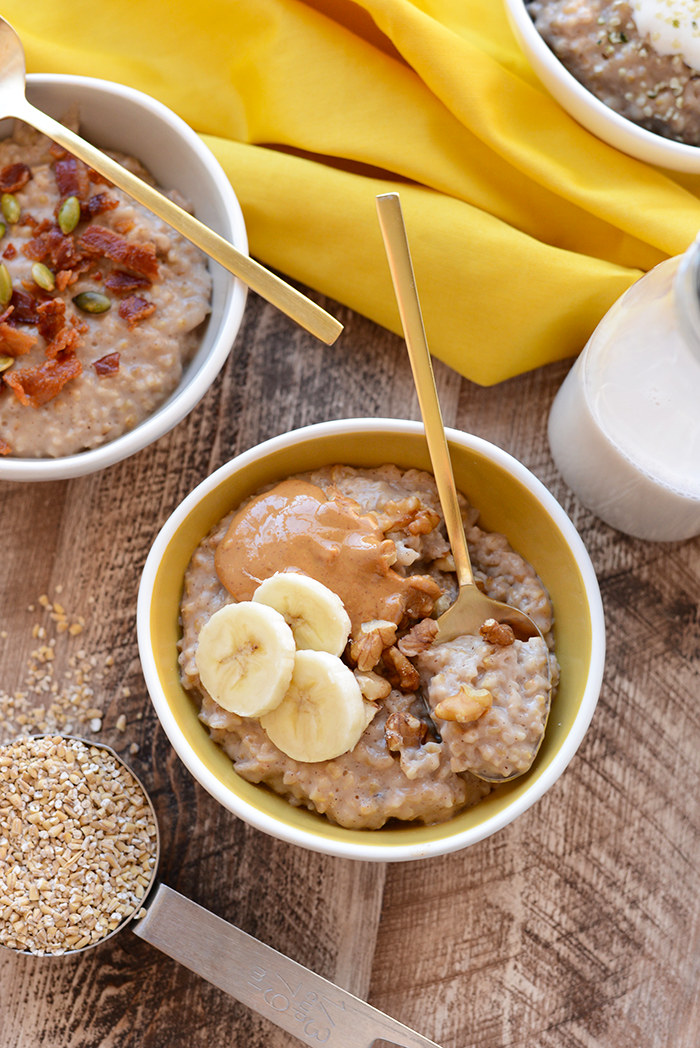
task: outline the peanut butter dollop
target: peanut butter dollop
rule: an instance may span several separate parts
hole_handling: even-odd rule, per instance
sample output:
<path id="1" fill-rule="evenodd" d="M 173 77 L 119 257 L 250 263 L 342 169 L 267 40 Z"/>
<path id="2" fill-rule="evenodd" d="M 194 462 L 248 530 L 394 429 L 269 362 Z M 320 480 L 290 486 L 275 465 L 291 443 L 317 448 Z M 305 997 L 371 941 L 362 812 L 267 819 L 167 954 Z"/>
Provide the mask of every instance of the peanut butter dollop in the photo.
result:
<path id="1" fill-rule="evenodd" d="M 338 493 L 330 500 L 319 486 L 291 477 L 251 500 L 234 517 L 216 551 L 215 564 L 220 581 L 237 601 L 249 600 L 262 581 L 280 571 L 299 571 L 324 584 L 341 598 L 351 621 L 354 635 L 363 622 L 384 618 L 398 624 L 407 616 L 415 618 L 429 615 L 440 591 L 434 580 L 425 576 L 401 576 L 390 566 L 395 558 L 395 547 L 371 516 L 359 515 L 355 503 Z"/>

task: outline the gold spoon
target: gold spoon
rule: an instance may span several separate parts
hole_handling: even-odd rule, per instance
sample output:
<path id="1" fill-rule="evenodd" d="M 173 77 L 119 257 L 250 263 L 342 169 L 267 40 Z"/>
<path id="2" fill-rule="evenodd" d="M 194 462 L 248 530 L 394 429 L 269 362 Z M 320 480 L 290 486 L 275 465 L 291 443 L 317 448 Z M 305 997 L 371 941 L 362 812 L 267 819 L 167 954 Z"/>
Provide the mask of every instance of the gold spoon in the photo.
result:
<path id="1" fill-rule="evenodd" d="M 517 637 L 525 640 L 543 635 L 532 619 L 521 611 L 487 596 L 475 584 L 460 511 L 455 483 L 420 306 L 400 201 L 398 192 L 376 196 L 376 202 L 381 230 L 388 259 L 422 415 L 430 457 L 454 560 L 459 588 L 457 599 L 437 620 L 438 632 L 435 642 L 442 643 L 463 635 L 478 635 L 480 628 L 488 618 L 510 625 Z"/>
<path id="2" fill-rule="evenodd" d="M 83 161 L 158 216 L 260 295 L 326 344 L 333 344 L 342 330 L 342 325 L 312 301 L 229 243 L 160 193 L 54 119 L 31 105 L 25 98 L 25 58 L 22 43 L 17 33 L 5 19 L 0 16 L 0 117 L 14 117 L 23 120 Z"/>

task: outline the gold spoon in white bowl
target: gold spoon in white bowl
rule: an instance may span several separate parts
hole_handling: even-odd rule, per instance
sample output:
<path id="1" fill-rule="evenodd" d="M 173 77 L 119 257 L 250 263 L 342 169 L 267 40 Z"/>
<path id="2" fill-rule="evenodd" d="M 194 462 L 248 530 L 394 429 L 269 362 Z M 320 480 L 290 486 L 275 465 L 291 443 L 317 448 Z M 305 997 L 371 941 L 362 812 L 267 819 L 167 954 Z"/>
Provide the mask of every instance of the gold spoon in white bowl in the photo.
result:
<path id="1" fill-rule="evenodd" d="M 342 330 L 342 325 L 319 306 L 228 242 L 139 178 L 55 120 L 30 104 L 25 97 L 25 58 L 22 43 L 17 33 L 5 19 L 0 16 L 0 118 L 13 117 L 23 120 L 83 161 L 155 214 L 264 298 L 326 344 L 333 344 Z"/>

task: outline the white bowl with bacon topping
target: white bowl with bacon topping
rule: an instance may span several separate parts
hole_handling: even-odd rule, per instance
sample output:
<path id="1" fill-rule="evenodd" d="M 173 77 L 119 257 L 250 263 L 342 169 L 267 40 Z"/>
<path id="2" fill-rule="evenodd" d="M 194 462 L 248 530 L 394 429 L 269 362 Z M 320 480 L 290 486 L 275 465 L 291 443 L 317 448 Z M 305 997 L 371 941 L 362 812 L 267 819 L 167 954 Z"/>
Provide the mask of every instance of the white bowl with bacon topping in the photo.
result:
<path id="1" fill-rule="evenodd" d="M 0 478 L 21 481 L 64 479 L 103 469 L 143 449 L 183 419 L 208 390 L 228 356 L 241 323 L 247 289 L 167 225 L 73 157 L 25 125 L 7 119 L 0 126 Z M 247 252 L 246 230 L 238 201 L 222 168 L 195 132 L 158 101 L 122 85 L 84 77 L 36 74 L 28 76 L 27 95 L 32 104 L 63 121 L 156 186 L 243 252 Z"/>

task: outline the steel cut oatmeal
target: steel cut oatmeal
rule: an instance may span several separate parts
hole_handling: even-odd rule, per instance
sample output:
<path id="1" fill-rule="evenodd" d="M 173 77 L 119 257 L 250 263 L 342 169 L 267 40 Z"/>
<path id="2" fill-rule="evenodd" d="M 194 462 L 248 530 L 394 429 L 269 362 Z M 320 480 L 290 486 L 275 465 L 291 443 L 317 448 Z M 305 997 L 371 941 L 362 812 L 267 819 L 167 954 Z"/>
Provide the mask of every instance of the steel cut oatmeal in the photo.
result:
<path id="1" fill-rule="evenodd" d="M 552 607 L 535 570 L 499 536 L 477 526 L 478 512 L 460 499 L 476 582 L 489 595 L 523 610 L 534 619 L 545 639 L 517 640 L 509 628 L 488 621 L 478 634 L 435 645 L 435 618 L 453 602 L 458 587 L 433 476 L 417 470 L 403 471 L 392 465 L 367 470 L 338 465 L 289 478 L 262 492 L 227 515 L 198 546 L 187 569 L 181 608 L 180 678 L 199 706 L 201 720 L 245 780 L 266 784 L 293 804 L 315 810 L 345 828 L 379 828 L 392 819 L 436 824 L 477 803 L 492 790 L 489 781 L 527 771 L 535 757 L 558 676 L 552 638 Z M 252 625 L 260 603 L 272 606 L 270 625 L 283 633 L 289 623 L 294 639 L 273 661 L 287 692 L 271 709 L 247 706 L 232 696 L 250 668 L 254 650 L 266 651 L 262 634 Z M 315 606 L 317 586 L 339 602 Z M 299 641 L 300 622 L 323 636 Z M 345 727 L 346 706 L 354 711 L 351 726 Z M 287 677 L 278 667 L 291 658 Z"/>
<path id="2" fill-rule="evenodd" d="M 528 10 L 539 33 L 570 73 L 607 106 L 638 125 L 664 137 L 691 145 L 700 145 L 700 8 L 695 0 L 591 0 L 525 0 Z"/>
<path id="3" fill-rule="evenodd" d="M 37 132 L 18 122 L 12 137 L 0 142 L 0 453 L 25 458 L 66 456 L 105 444 L 138 425 L 174 391 L 200 340 L 199 328 L 210 310 L 211 279 L 202 253 L 154 215 Z M 153 180 L 136 159 L 116 156 L 124 166 L 153 185 Z M 169 195 L 183 206 L 188 207 L 175 192 Z"/>

